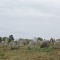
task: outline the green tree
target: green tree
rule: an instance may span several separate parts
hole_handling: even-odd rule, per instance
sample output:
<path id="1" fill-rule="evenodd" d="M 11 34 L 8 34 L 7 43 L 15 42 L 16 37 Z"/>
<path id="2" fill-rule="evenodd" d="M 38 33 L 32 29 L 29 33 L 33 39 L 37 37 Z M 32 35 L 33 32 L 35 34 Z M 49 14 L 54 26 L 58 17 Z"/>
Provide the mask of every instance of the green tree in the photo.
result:
<path id="1" fill-rule="evenodd" d="M 9 44 L 13 39 L 14 41 L 14 39 L 13 35 L 9 35 Z"/>
<path id="2" fill-rule="evenodd" d="M 6 41 L 4 40 L 8 37 L 3 37 L 3 41 Z"/>
<path id="3" fill-rule="evenodd" d="M 2 42 L 2 37 L 0 37 L 0 42 Z"/>
<path id="4" fill-rule="evenodd" d="M 37 40 L 43 41 L 43 39 L 39 37 L 38 38 Z"/>

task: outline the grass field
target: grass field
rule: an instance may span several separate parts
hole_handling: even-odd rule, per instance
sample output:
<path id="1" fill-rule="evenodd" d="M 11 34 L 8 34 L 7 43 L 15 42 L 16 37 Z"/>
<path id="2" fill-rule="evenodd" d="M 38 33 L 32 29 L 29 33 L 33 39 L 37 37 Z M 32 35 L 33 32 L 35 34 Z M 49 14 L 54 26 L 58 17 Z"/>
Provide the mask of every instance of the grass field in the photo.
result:
<path id="1" fill-rule="evenodd" d="M 45 48 L 41 48 L 37 47 L 36 49 L 36 47 L 33 49 L 28 49 L 27 46 L 21 47 L 19 49 L 11 50 L 7 47 L 3 46 L 5 47 L 0 46 L 0 60 L 60 60 L 60 49 L 56 49 L 48 48 L 49 49 Z"/>

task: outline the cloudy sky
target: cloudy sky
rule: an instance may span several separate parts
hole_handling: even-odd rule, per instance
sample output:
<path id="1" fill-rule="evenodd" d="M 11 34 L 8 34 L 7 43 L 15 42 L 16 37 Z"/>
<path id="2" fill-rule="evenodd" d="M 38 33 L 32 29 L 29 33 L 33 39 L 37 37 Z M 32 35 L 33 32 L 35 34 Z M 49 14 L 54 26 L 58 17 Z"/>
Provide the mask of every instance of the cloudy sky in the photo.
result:
<path id="1" fill-rule="evenodd" d="M 50 37 L 56 38 L 60 38 L 60 0 L 0 0 L 0 36 L 8 36 L 12 34 L 13 34 L 16 39 L 19 38 L 27 38 L 40 37 L 48 39 L 52 38 Z"/>

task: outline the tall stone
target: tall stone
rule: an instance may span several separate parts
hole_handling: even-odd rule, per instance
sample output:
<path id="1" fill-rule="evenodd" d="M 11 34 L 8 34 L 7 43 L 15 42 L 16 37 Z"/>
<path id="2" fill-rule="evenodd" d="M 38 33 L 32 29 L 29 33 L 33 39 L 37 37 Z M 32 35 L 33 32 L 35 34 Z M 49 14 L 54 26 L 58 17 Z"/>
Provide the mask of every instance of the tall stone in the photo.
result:
<path id="1" fill-rule="evenodd" d="M 8 46 L 9 42 L 9 38 L 6 38 L 5 41 L 5 46 Z"/>
<path id="2" fill-rule="evenodd" d="M 53 45 L 54 45 L 55 41 L 55 39 L 51 38 L 50 40 L 50 44 Z"/>

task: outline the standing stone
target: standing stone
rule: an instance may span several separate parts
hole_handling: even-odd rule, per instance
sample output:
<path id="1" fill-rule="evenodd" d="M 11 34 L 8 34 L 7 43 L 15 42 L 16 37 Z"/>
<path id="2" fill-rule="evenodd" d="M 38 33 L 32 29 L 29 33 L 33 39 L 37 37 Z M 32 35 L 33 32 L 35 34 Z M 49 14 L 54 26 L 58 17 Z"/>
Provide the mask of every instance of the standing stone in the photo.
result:
<path id="1" fill-rule="evenodd" d="M 32 39 L 32 40 L 37 43 L 37 39 L 39 38 L 35 37 Z"/>
<path id="2" fill-rule="evenodd" d="M 5 40 L 5 46 L 8 46 L 9 42 L 8 44 L 9 40 L 7 37 Z"/>
<path id="3" fill-rule="evenodd" d="M 34 41 L 30 41 L 29 45 L 28 46 L 29 49 L 33 49 L 35 46 L 35 42 Z"/>
<path id="4" fill-rule="evenodd" d="M 18 49 L 19 47 L 18 43 L 15 41 L 11 41 L 9 44 L 12 50 L 13 49 Z"/>
<path id="5" fill-rule="evenodd" d="M 50 44 L 53 45 L 54 45 L 55 39 L 51 38 L 50 40 Z"/>
<path id="6" fill-rule="evenodd" d="M 23 40 L 18 40 L 18 43 L 19 47 L 24 46 Z"/>
<path id="7" fill-rule="evenodd" d="M 43 41 L 37 40 L 37 44 L 41 45 Z"/>

